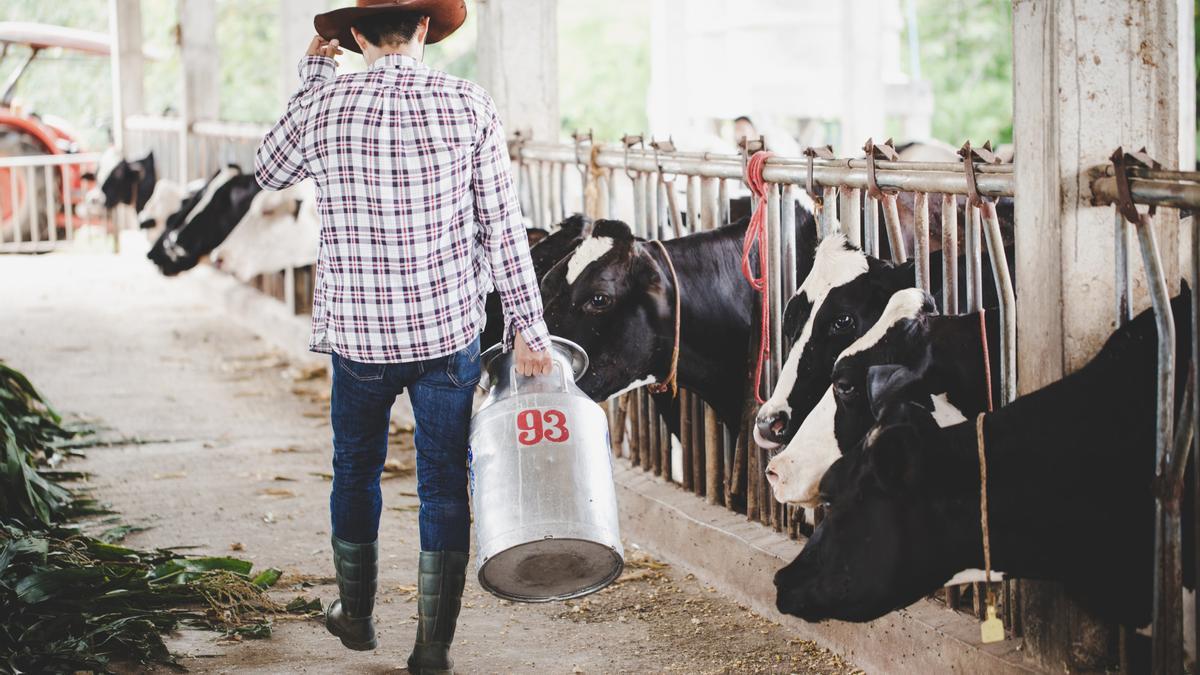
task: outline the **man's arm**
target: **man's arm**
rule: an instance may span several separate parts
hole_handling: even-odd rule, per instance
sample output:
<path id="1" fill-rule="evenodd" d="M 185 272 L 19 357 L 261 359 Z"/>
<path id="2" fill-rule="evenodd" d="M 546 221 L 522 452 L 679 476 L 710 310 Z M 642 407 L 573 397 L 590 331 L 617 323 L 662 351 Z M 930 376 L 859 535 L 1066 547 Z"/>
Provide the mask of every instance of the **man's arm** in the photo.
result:
<path id="1" fill-rule="evenodd" d="M 512 183 L 507 146 L 502 127 L 488 99 L 487 119 L 475 148 L 472 185 L 475 212 L 480 238 L 488 257 L 496 288 L 500 295 L 505 317 L 504 343 L 508 348 L 515 345 L 518 371 L 527 374 L 547 373 L 550 369 L 548 330 L 544 322 L 540 290 L 529 254 L 527 238 L 522 226 L 519 202 Z"/>
<path id="2" fill-rule="evenodd" d="M 291 186 L 308 177 L 301 146 L 303 131 L 303 120 L 311 99 L 309 95 L 315 88 L 333 78 L 336 73 L 336 63 L 331 56 L 340 53 L 336 40 L 327 44 L 319 37 L 314 37 L 305 56 L 298 66 L 301 83 L 299 90 L 290 99 L 284 114 L 263 139 L 256 152 L 255 175 L 257 182 L 266 190 L 280 190 Z"/>

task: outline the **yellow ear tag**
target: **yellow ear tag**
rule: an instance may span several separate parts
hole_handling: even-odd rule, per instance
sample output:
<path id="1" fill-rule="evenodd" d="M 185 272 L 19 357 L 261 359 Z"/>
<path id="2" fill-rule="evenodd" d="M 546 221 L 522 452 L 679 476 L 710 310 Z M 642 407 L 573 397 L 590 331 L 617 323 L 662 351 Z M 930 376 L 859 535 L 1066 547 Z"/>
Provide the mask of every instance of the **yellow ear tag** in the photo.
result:
<path id="1" fill-rule="evenodd" d="M 1003 623 L 997 616 L 997 612 L 994 604 L 988 603 L 986 610 L 987 617 L 981 624 L 981 639 L 984 644 L 999 642 L 1005 640 L 1005 633 Z"/>

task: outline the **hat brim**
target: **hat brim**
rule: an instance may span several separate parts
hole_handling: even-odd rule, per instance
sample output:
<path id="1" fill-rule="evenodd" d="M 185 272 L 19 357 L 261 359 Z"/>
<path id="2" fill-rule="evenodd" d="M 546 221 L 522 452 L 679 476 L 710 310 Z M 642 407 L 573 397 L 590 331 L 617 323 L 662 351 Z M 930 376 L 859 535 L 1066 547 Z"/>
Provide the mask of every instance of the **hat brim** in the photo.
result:
<path id="1" fill-rule="evenodd" d="M 341 47 L 357 53 L 361 52 L 351 32 L 351 26 L 358 20 L 377 15 L 400 12 L 409 13 L 417 13 L 429 17 L 429 29 L 425 44 L 434 44 L 444 39 L 457 30 L 466 20 L 466 7 L 464 0 L 400 0 L 392 4 L 363 7 L 346 7 L 317 15 L 314 19 L 314 26 L 318 35 L 327 40 L 337 39 Z"/>

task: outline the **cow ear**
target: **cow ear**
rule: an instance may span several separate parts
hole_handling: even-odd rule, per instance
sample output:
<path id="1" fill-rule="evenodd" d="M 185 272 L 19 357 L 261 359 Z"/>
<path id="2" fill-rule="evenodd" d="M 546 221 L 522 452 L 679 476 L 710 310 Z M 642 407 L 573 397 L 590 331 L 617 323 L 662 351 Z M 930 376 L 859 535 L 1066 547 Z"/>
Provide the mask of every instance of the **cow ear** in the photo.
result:
<path id="1" fill-rule="evenodd" d="M 921 442 L 917 427 L 907 424 L 896 424 L 878 427 L 868 434 L 866 451 L 870 469 L 880 487 L 889 492 L 903 494 L 920 485 L 922 469 Z"/>
<path id="2" fill-rule="evenodd" d="M 904 391 L 919 380 L 919 375 L 908 367 L 896 364 L 885 364 L 870 367 L 867 374 L 868 398 L 872 413 L 875 419 L 879 419 L 887 404 L 903 400 Z"/>
<path id="3" fill-rule="evenodd" d="M 800 293 L 792 295 L 786 305 L 782 325 L 783 334 L 793 340 L 798 339 L 801 328 L 800 321 L 800 316 L 805 302 L 800 297 Z"/>
<path id="4" fill-rule="evenodd" d="M 547 237 L 549 233 L 545 230 L 540 228 L 528 228 L 526 231 L 528 244 L 531 248 L 539 243 Z"/>
<path id="5" fill-rule="evenodd" d="M 633 245 L 633 255 L 631 263 L 631 272 L 638 285 L 644 290 L 652 305 L 657 316 L 663 320 L 668 320 L 673 314 L 673 298 L 668 298 L 668 276 L 670 272 L 659 264 L 657 256 L 651 253 L 650 249 L 658 246 L 636 241 Z"/>

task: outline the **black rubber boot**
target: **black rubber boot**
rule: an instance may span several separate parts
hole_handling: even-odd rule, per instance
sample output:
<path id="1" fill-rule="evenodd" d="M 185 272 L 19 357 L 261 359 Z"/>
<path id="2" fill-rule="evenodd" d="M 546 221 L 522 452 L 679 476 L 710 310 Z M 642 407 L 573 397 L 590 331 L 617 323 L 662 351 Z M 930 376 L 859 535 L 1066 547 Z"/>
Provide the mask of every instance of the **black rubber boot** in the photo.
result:
<path id="1" fill-rule="evenodd" d="M 376 633 L 372 615 L 377 587 L 378 571 L 378 542 L 367 544 L 354 544 L 332 537 L 332 544 L 336 574 L 340 598 L 328 606 L 326 613 L 326 626 L 330 633 L 340 638 L 343 645 L 350 649 L 360 651 L 374 650 L 377 646 Z"/>
<path id="2" fill-rule="evenodd" d="M 449 651 L 454 635 L 465 582 L 465 573 L 468 561 L 468 554 L 459 552 L 424 552 L 420 552 L 418 587 L 418 599 L 419 621 L 415 646 L 408 660 L 408 671 L 414 675 L 447 675 L 453 672 Z"/>

